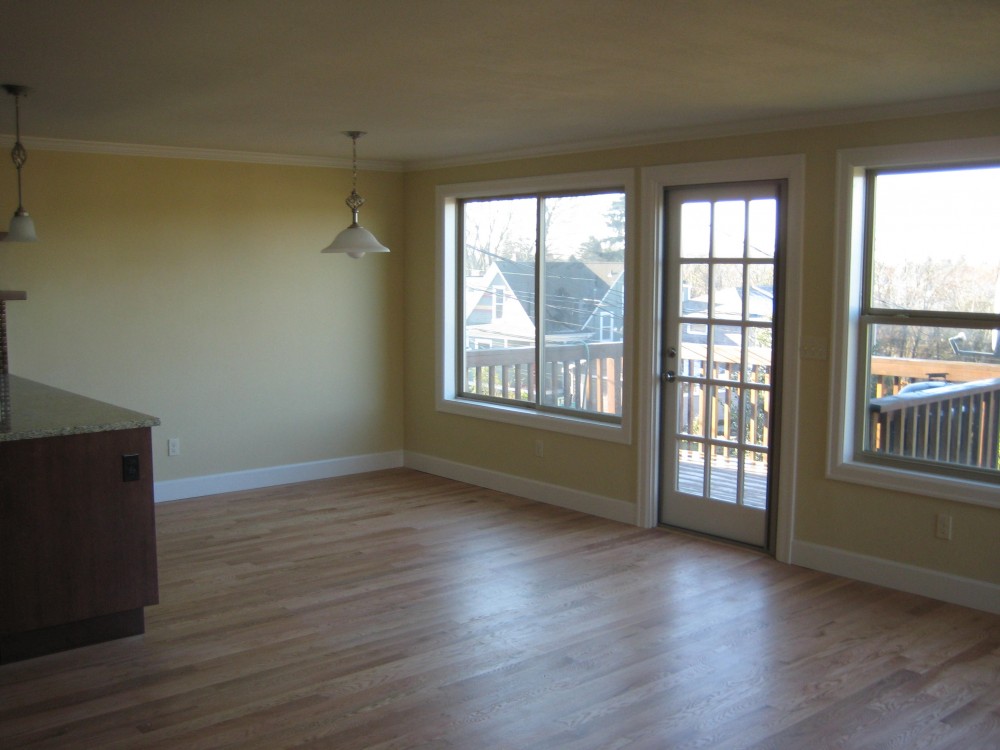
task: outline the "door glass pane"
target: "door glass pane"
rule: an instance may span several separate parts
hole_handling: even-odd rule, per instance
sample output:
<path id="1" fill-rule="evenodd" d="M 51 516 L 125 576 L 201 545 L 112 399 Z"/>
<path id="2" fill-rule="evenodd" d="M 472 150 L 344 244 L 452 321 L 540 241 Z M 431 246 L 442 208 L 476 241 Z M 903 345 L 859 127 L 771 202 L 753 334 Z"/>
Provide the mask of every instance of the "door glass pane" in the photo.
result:
<path id="1" fill-rule="evenodd" d="M 747 274 L 749 289 L 748 312 L 750 321 L 769 321 L 773 320 L 774 298 L 774 269 L 771 263 L 757 263 L 747 265 Z"/>
<path id="2" fill-rule="evenodd" d="M 701 384 L 680 381 L 678 391 L 678 413 L 676 429 L 678 433 L 700 437 L 704 437 L 704 420 L 703 416 L 704 402 Z"/>
<path id="3" fill-rule="evenodd" d="M 704 378 L 706 374 L 706 346 L 704 342 L 705 334 L 700 332 L 693 334 L 688 334 L 687 329 L 694 328 L 707 330 L 707 325 L 689 324 L 682 324 L 681 328 L 685 331 L 683 340 L 685 340 L 680 349 L 680 365 L 679 374 L 686 377 Z M 688 335 L 694 337 L 695 341 L 686 341 Z M 703 340 L 698 344 L 698 338 Z"/>
<path id="4" fill-rule="evenodd" d="M 749 445 L 767 447 L 768 439 L 770 404 L 770 391 L 764 389 L 746 388 L 743 394 L 743 442 Z"/>
<path id="5" fill-rule="evenodd" d="M 745 329 L 745 351 L 744 356 L 745 368 L 744 381 L 748 383 L 767 385 L 771 384 L 772 339 L 774 330 L 770 327 L 752 326 Z"/>
<path id="6" fill-rule="evenodd" d="M 712 303 L 712 317 L 727 319 L 742 319 L 744 311 L 743 301 L 744 291 L 744 267 L 742 263 L 713 264 L 712 273 L 712 284 L 713 288 Z"/>
<path id="7" fill-rule="evenodd" d="M 737 503 L 738 481 L 738 460 L 734 457 L 729 455 L 729 451 L 715 450 L 711 458 L 709 489 L 709 497 L 714 500 L 732 503 Z"/>
<path id="8" fill-rule="evenodd" d="M 739 436 L 738 423 L 739 387 L 710 386 L 709 391 L 712 395 L 709 406 L 712 412 L 712 434 L 717 439 L 737 441 Z"/>
<path id="9" fill-rule="evenodd" d="M 748 209 L 749 223 L 747 231 L 748 239 L 748 257 L 753 258 L 760 257 L 771 258 L 775 256 L 777 237 L 777 201 L 773 199 L 759 199 L 750 201 Z"/>
<path id="10" fill-rule="evenodd" d="M 681 205 L 681 223 L 680 256 L 687 258 L 708 258 L 711 240 L 711 202 L 688 202 Z"/>
<path id="11" fill-rule="evenodd" d="M 681 285 L 680 306 L 680 315 L 684 317 L 692 317 L 701 318 L 707 316 L 708 298 L 709 265 L 700 263 L 683 263 L 680 267 Z"/>
<path id="12" fill-rule="evenodd" d="M 757 453 L 750 451 L 745 451 L 743 455 L 743 475 L 742 500 L 745 505 L 757 508 L 766 508 L 767 500 L 767 453 Z"/>
<path id="13" fill-rule="evenodd" d="M 713 369 L 712 378 L 726 380 L 740 380 L 743 331 L 739 326 L 712 326 L 714 332 L 712 348 L 713 354 Z"/>
<path id="14" fill-rule="evenodd" d="M 746 203 L 742 201 L 721 201 L 714 204 L 713 240 L 712 255 L 716 258 L 744 258 L 745 218 Z"/>
<path id="15" fill-rule="evenodd" d="M 704 493 L 705 456 L 703 444 L 692 441 L 680 441 L 678 445 L 676 490 L 701 497 Z"/>

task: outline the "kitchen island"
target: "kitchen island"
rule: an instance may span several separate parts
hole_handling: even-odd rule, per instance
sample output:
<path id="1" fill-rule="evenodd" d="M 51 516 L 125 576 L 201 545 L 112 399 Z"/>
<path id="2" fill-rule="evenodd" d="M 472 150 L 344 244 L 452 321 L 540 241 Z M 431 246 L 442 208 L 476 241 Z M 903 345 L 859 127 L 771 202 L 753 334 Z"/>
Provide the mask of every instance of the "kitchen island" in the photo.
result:
<path id="1" fill-rule="evenodd" d="M 144 607 L 158 602 L 151 440 L 151 429 L 159 419 L 12 375 L 0 376 L 0 664 L 145 632 Z"/>

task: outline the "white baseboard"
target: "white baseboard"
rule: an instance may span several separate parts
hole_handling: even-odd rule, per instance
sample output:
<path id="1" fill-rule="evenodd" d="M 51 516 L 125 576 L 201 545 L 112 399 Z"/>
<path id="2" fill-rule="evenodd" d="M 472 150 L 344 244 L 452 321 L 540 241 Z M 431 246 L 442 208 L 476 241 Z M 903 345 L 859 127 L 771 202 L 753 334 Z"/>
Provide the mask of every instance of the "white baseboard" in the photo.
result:
<path id="1" fill-rule="evenodd" d="M 392 451 L 381 453 L 157 482 L 153 485 L 155 502 L 161 502 L 308 481 L 405 466 L 413 469 L 628 524 L 636 524 L 636 506 L 624 501 L 412 452 Z M 797 565 L 989 612 L 1000 614 L 1000 585 L 794 539 L 790 562 Z"/>
<path id="2" fill-rule="evenodd" d="M 154 502 L 161 502 L 315 480 L 398 467 L 403 465 L 403 451 L 392 451 L 387 453 L 371 454 L 249 470 L 154 482 Z"/>
<path id="3" fill-rule="evenodd" d="M 803 541 L 793 541 L 791 563 L 812 569 L 834 574 L 989 612 L 1000 614 L 1000 585 L 879 558 Z"/>
<path id="4" fill-rule="evenodd" d="M 459 463 L 408 451 L 404 458 L 404 466 L 416 470 L 546 503 L 608 519 L 634 525 L 636 521 L 636 506 L 631 503 L 586 492 Z"/>

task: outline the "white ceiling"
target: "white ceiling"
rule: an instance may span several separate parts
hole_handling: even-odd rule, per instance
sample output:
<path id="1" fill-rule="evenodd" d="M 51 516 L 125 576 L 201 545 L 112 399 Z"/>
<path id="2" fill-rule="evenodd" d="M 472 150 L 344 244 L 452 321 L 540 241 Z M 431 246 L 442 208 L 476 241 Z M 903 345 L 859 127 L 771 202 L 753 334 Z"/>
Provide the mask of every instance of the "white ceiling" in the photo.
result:
<path id="1" fill-rule="evenodd" d="M 674 133 L 720 132 L 737 124 L 822 120 L 844 110 L 900 111 L 1000 103 L 1000 0 L 349 0 L 0 0 L 0 82 L 25 84 L 35 89 L 22 106 L 23 139 L 45 138 L 340 159 L 350 154 L 350 141 L 339 132 L 356 129 L 370 132 L 358 147 L 363 160 L 419 165 L 650 140 Z M 0 132 L 13 131 L 13 106 L 0 110 Z"/>

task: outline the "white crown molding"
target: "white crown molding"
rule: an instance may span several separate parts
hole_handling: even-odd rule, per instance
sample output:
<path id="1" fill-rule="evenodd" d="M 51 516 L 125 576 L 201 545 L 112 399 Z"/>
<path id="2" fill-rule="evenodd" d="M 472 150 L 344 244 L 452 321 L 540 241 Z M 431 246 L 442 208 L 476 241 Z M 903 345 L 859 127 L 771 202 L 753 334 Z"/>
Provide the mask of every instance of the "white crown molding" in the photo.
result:
<path id="1" fill-rule="evenodd" d="M 218 149 L 195 148 L 48 138 L 40 137 L 22 137 L 26 150 L 53 151 L 162 158 L 221 161 L 271 165 L 352 169 L 351 158 L 267 153 Z M 358 168 L 367 171 L 402 172 L 404 165 L 400 162 L 382 160 L 358 160 Z M 14 134 L 3 134 L 2 138 L 6 143 L 13 144 Z"/>
<path id="2" fill-rule="evenodd" d="M 797 115 L 670 128 L 652 132 L 476 155 L 467 155 L 436 159 L 408 161 L 403 164 L 404 171 L 417 171 L 466 166 L 523 159 L 542 158 L 577 153 L 639 147 L 667 143 L 832 126 L 838 125 L 986 109 L 1000 106 L 1000 92 L 989 93 L 910 102 L 824 111 Z"/>
<path id="3" fill-rule="evenodd" d="M 511 150 L 414 161 L 359 160 L 358 167 L 368 171 L 401 172 L 468 166 L 514 160 L 540 158 L 586 152 L 638 147 L 666 143 L 819 127 L 984 109 L 1000 106 L 1000 91 L 938 99 L 833 110 L 779 117 L 685 126 L 644 133 Z M 278 154 L 248 151 L 105 142 L 37 137 L 24 137 L 23 142 L 27 149 L 164 158 L 207 160 L 292 166 L 351 168 L 351 161 L 345 158 L 310 155 Z M 13 134 L 2 134 L 0 138 L 6 144 L 14 144 Z"/>

